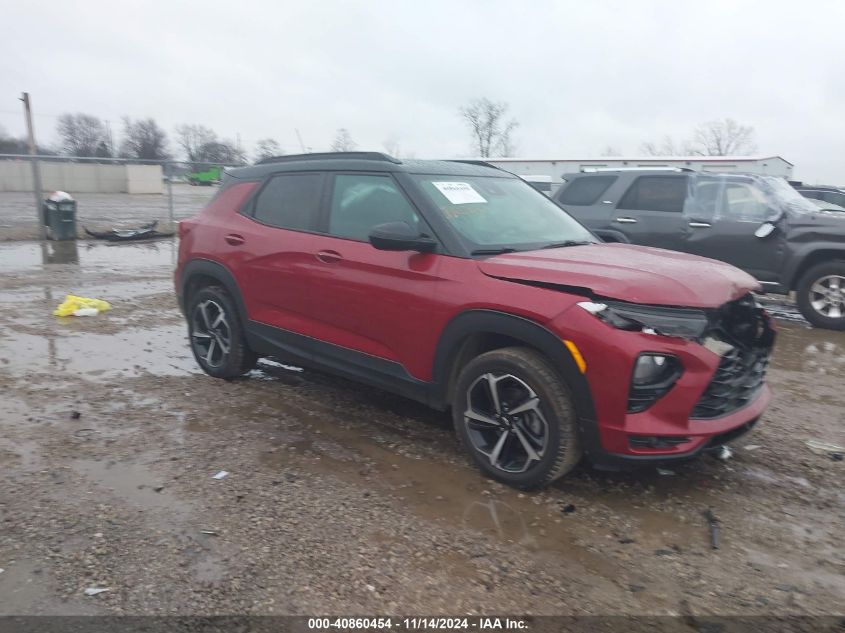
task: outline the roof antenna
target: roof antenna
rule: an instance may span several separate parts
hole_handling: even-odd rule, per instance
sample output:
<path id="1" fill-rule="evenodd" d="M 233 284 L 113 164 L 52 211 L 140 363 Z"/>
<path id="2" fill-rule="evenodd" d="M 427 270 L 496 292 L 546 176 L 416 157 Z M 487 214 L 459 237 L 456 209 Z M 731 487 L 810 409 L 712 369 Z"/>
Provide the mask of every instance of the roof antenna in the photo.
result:
<path id="1" fill-rule="evenodd" d="M 302 138 L 298 129 L 299 128 L 295 128 L 295 131 L 300 144 L 302 153 L 308 153 L 304 145 Z"/>

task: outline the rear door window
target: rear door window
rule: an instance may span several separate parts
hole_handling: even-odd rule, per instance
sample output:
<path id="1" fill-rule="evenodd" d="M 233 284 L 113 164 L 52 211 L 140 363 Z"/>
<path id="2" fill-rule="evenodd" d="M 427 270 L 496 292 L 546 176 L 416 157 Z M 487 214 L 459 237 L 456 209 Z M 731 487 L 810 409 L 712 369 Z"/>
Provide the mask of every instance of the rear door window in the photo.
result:
<path id="1" fill-rule="evenodd" d="M 320 173 L 279 174 L 270 180 L 259 193 L 255 201 L 252 215 L 258 221 L 271 226 L 294 230 L 315 230 L 317 222 L 323 187 L 324 176 Z"/>
<path id="2" fill-rule="evenodd" d="M 577 178 L 565 187 L 559 198 L 559 202 L 564 205 L 570 205 L 583 206 L 595 204 L 598 200 L 616 180 L 617 176 L 609 175 L 607 176 L 588 176 Z"/>
<path id="3" fill-rule="evenodd" d="M 621 209 L 631 209 L 682 213 L 684 206 L 684 202 L 687 196 L 687 176 L 641 176 L 634 181 L 617 206 Z"/>

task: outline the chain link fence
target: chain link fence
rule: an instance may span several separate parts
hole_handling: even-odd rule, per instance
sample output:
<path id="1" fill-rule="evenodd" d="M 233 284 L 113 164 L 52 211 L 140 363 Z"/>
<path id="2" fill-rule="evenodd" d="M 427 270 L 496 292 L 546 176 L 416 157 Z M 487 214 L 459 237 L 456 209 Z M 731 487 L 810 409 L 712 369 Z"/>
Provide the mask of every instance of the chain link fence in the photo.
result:
<path id="1" fill-rule="evenodd" d="M 40 218 L 36 205 L 31 162 L 37 160 L 42 182 L 42 199 L 56 191 L 66 191 L 77 201 L 77 233 L 80 238 L 86 237 L 85 228 L 96 231 L 131 228 L 157 221 L 159 231 L 173 231 L 178 220 L 197 214 L 216 192 L 224 170 L 233 165 L 169 161 L 149 161 L 103 158 L 44 156 L 33 157 L 17 154 L 0 154 L 0 240 L 37 239 L 40 234 Z"/>

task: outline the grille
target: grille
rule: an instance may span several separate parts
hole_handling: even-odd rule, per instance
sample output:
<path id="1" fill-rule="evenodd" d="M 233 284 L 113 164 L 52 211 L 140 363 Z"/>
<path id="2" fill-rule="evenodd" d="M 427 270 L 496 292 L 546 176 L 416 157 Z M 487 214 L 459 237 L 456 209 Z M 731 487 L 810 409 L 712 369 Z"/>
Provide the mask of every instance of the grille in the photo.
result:
<path id="1" fill-rule="evenodd" d="M 774 339 L 774 333 L 763 310 L 749 296 L 724 305 L 715 315 L 709 337 L 727 344 L 728 351 L 723 353 L 719 365 L 706 390 L 693 410 L 691 417 L 697 419 L 712 419 L 728 414 L 746 405 L 754 399 L 764 382 Z"/>
<path id="2" fill-rule="evenodd" d="M 733 348 L 724 355 L 708 387 L 693 410 L 691 417 L 699 419 L 717 418 L 744 406 L 752 400 L 763 384 L 769 361 L 770 348 L 759 348 L 748 350 Z"/>

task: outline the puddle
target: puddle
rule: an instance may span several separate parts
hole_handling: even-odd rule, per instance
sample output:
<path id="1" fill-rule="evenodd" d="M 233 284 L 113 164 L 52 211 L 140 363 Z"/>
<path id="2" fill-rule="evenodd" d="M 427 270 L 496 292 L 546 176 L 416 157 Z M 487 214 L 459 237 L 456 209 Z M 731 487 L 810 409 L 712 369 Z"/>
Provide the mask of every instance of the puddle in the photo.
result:
<path id="1" fill-rule="evenodd" d="M 177 240 L 165 240 L 151 243 L 112 245 L 82 241 L 55 242 L 47 241 L 43 243 L 30 241 L 12 242 L 0 242 L 0 273 L 19 272 L 57 265 L 73 265 L 85 269 L 109 267 L 125 269 L 129 267 L 174 266 L 177 246 Z"/>
<path id="2" fill-rule="evenodd" d="M 190 512 L 188 504 L 172 495 L 166 488 L 156 492 L 157 487 L 164 485 L 165 481 L 146 467 L 140 464 L 121 462 L 107 462 L 85 459 L 71 461 L 71 468 L 94 484 L 92 488 L 83 492 L 89 495 L 99 495 L 104 488 L 124 502 L 141 510 L 165 511 L 171 519 L 186 519 Z"/>
<path id="3" fill-rule="evenodd" d="M 812 374 L 838 376 L 845 374 L 845 332 L 818 329 L 791 323 L 778 323 L 778 336 L 772 361 L 773 368 Z"/>
<path id="4" fill-rule="evenodd" d="M 580 521 L 577 514 L 563 512 L 572 497 L 563 490 L 553 488 L 546 492 L 522 493 L 488 480 L 466 463 L 460 453 L 456 464 L 400 453 L 389 445 L 383 445 L 363 428 L 350 428 L 342 425 L 343 421 L 320 415 L 299 423 L 299 429 L 283 436 L 269 453 L 267 447 L 260 450 L 259 459 L 266 469 L 292 467 L 357 482 L 363 490 L 388 489 L 399 504 L 423 519 L 471 530 L 503 544 L 517 544 L 532 551 L 565 557 L 610 579 L 615 573 L 613 559 L 600 551 L 604 540 L 598 541 L 588 521 Z M 670 514 L 630 508 L 630 498 L 627 507 L 621 510 L 632 524 L 632 532 L 650 534 L 649 539 L 659 547 L 674 543 L 689 543 L 692 539 L 701 540 L 701 530 L 680 523 Z"/>
<path id="5" fill-rule="evenodd" d="M 151 328 L 123 328 L 116 334 L 99 334 L 84 332 L 63 331 L 59 326 L 54 333 L 41 336 L 7 331 L 6 336 L 0 337 L 0 368 L 18 376 L 36 373 L 60 372 L 78 375 L 94 380 L 105 380 L 117 377 L 133 377 L 149 374 L 160 376 L 178 376 L 200 372 L 190 351 L 184 324 L 175 324 Z"/>
<path id="6" fill-rule="evenodd" d="M 41 562 L 23 559 L 9 561 L 8 559 L 0 562 L 5 571 L 0 575 L 0 628 L 5 631 L 2 621 L 4 615 L 30 614 L 68 616 L 77 615 L 93 615 L 97 613 L 97 605 L 74 599 L 59 599 L 50 585 L 53 581 L 46 566 Z"/>

